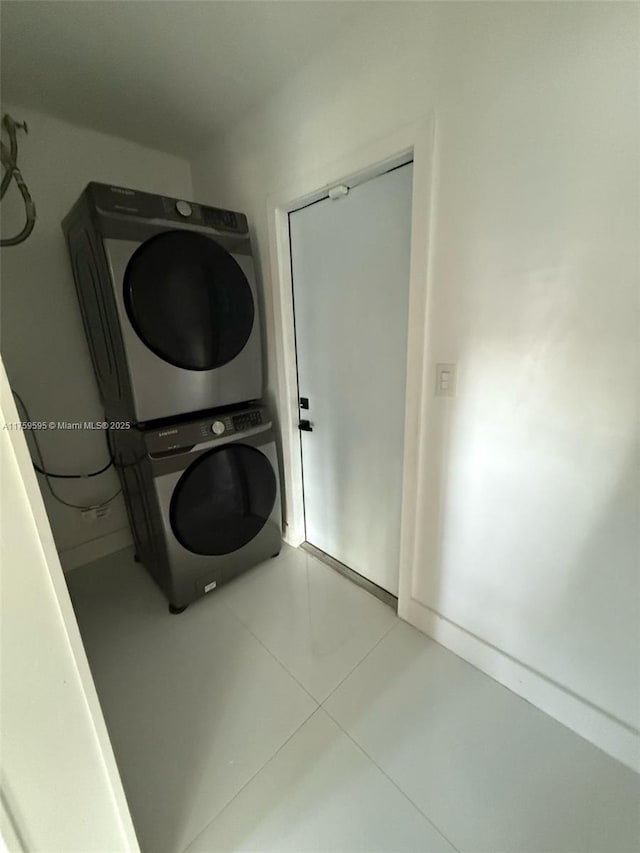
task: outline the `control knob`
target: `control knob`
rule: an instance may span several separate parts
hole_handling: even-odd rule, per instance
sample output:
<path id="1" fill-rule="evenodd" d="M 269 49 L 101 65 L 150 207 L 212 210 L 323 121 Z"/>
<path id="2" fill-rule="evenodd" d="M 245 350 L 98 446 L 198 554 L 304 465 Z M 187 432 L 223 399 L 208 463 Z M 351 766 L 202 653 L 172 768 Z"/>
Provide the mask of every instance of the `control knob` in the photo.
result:
<path id="1" fill-rule="evenodd" d="M 222 435 L 225 431 L 225 426 L 223 422 L 218 420 L 213 423 L 211 427 L 211 431 L 217 436 Z"/>
<path id="2" fill-rule="evenodd" d="M 190 204 L 186 201 L 178 200 L 175 206 L 178 213 L 185 218 L 191 216 L 192 212 L 192 208 Z"/>

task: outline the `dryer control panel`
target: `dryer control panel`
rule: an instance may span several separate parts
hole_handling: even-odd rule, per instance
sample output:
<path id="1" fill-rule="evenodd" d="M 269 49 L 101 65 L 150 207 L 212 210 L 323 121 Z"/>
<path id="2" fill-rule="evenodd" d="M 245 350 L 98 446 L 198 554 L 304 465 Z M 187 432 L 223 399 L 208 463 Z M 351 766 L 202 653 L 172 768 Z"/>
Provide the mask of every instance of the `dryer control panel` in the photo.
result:
<path id="1" fill-rule="evenodd" d="M 247 217 L 242 213 L 206 206 L 190 201 L 152 194 L 117 186 L 91 182 L 87 188 L 94 206 L 103 213 L 134 217 L 154 221 L 187 223 L 212 228 L 218 231 L 242 235 L 248 234 Z"/>
<path id="2" fill-rule="evenodd" d="M 149 453 L 153 455 L 159 455 L 171 453 L 181 449 L 189 449 L 197 445 L 211 443 L 244 433 L 258 429 L 269 429 L 272 425 L 265 406 L 254 406 L 239 410 L 202 416 L 196 421 L 181 422 L 145 430 L 145 443 Z"/>

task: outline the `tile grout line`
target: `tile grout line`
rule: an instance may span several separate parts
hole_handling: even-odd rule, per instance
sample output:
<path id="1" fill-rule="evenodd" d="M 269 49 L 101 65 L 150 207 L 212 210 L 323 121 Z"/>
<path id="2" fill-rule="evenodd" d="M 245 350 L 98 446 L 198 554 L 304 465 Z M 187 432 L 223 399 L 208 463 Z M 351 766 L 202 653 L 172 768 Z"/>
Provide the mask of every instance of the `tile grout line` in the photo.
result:
<path id="1" fill-rule="evenodd" d="M 316 706 L 301 722 L 277 749 L 261 765 L 222 808 L 218 810 L 198 833 L 182 849 L 181 853 L 185 853 L 188 849 L 206 830 L 227 808 L 266 766 L 276 757 L 280 751 L 311 718 L 321 708 L 321 704 L 301 683 L 240 617 L 226 601 L 222 600 L 220 603 L 237 622 L 243 628 L 249 633 L 288 676 L 292 678 Z"/>
<path id="2" fill-rule="evenodd" d="M 388 774 L 366 751 L 344 727 L 340 723 L 325 706 L 325 705 L 331 697 L 338 689 L 373 652 L 391 632 L 397 628 L 403 621 L 398 617 L 396 622 L 388 629 L 378 641 L 361 660 L 353 668 L 320 704 L 322 709 L 336 724 L 354 744 L 380 771 L 394 786 L 414 807 L 436 831 L 457 853 L 462 853 L 439 828 L 431 819 Z"/>
<path id="3" fill-rule="evenodd" d="M 362 754 L 371 761 L 374 766 L 383 774 L 398 791 L 423 817 L 434 829 L 452 848 L 457 853 L 462 853 L 423 810 L 411 798 L 385 770 L 364 748 L 340 723 L 327 709 L 321 706 L 321 708 L 349 739 Z"/>
<path id="4" fill-rule="evenodd" d="M 396 629 L 401 621 L 399 617 L 396 617 L 396 621 L 392 623 L 390 627 L 385 631 L 369 650 L 349 671 L 321 702 L 319 703 L 320 707 L 324 707 L 325 704 L 341 686 L 372 653 L 378 646 L 392 631 Z"/>
<path id="5" fill-rule="evenodd" d="M 280 752 L 300 730 L 318 711 L 323 710 L 319 704 L 311 712 L 295 729 L 278 748 L 250 777 L 224 806 L 218 810 L 208 822 L 188 843 L 181 851 L 181 853 L 186 853 L 191 845 L 213 824 L 244 790 L 276 757 Z"/>
<path id="6" fill-rule="evenodd" d="M 320 708 L 340 686 L 369 655 L 377 646 L 402 620 L 395 613 L 395 621 L 391 623 L 390 627 L 386 630 L 360 660 L 356 662 L 350 670 L 330 692 L 324 699 L 318 701 L 302 683 L 295 674 L 291 672 L 287 666 L 261 639 L 245 622 L 224 599 L 222 603 L 236 620 L 246 629 L 271 656 L 296 682 L 311 698 Z M 324 568 L 334 571 L 316 558 L 316 562 Z"/>
<path id="7" fill-rule="evenodd" d="M 286 666 L 266 645 L 224 600 L 222 604 L 226 607 L 229 612 L 239 623 L 267 652 L 272 658 L 300 687 L 312 700 L 320 708 L 321 704 Z"/>
<path id="8" fill-rule="evenodd" d="M 181 853 L 185 853 L 188 849 L 206 830 L 231 804 L 252 781 L 278 754 L 295 735 L 319 710 L 323 710 L 332 719 L 331 715 L 322 706 L 354 671 L 397 626 L 401 620 L 396 615 L 396 619 L 367 652 L 320 703 L 276 655 L 265 644 L 224 599 L 220 602 L 230 614 L 265 650 L 270 656 L 299 686 L 311 699 L 317 705 L 312 711 L 296 728 L 269 758 L 257 769 L 247 781 L 219 811 L 215 813 L 205 826 L 194 836 L 182 850 Z M 374 760 L 367 756 L 377 768 L 378 766 Z M 409 798 L 398 788 L 401 793 L 411 802 Z M 334 720 L 340 729 L 345 730 Z M 365 750 L 360 750 L 366 755 Z M 345 732 L 349 738 L 353 739 Z"/>

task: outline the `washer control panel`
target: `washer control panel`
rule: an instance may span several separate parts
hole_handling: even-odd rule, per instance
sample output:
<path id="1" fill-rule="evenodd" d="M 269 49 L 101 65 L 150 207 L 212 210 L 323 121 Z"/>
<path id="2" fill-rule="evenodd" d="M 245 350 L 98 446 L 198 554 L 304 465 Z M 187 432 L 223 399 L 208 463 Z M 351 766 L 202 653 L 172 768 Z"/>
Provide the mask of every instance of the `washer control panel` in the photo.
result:
<path id="1" fill-rule="evenodd" d="M 201 439 L 211 440 L 217 438 L 225 438 L 263 425 L 268 420 L 263 407 L 254 407 L 233 413 L 220 413 L 213 415 L 208 419 L 199 423 L 199 430 Z"/>
<path id="2" fill-rule="evenodd" d="M 181 222 L 214 229 L 221 232 L 245 236 L 249 233 L 246 216 L 239 212 L 215 208 L 180 199 L 165 197 L 126 188 L 91 182 L 87 189 L 93 204 L 104 213 L 169 222 Z"/>
<path id="3" fill-rule="evenodd" d="M 161 456 L 167 454 L 173 454 L 178 451 L 189 451 L 195 447 L 209 444 L 213 447 L 218 440 L 224 440 L 258 428 L 269 428 L 271 424 L 267 408 L 260 406 L 254 406 L 237 411 L 212 414 L 207 417 L 202 416 L 196 421 L 180 422 L 144 431 L 147 450 L 153 456 Z"/>
<path id="4" fill-rule="evenodd" d="M 226 415 L 218 415 L 212 416 L 206 420 L 198 423 L 201 439 L 209 441 L 213 439 L 225 437 L 233 432 L 233 426 L 231 418 Z"/>
<path id="5" fill-rule="evenodd" d="M 259 409 L 236 415 L 232 418 L 234 430 L 237 431 L 242 431 L 262 424 L 263 423 L 261 410 Z"/>

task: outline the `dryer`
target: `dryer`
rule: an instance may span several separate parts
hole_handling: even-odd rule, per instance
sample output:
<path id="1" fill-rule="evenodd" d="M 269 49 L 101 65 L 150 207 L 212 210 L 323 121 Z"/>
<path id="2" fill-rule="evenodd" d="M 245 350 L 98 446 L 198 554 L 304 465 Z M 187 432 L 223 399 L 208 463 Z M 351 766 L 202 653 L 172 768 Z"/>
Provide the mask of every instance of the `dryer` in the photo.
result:
<path id="1" fill-rule="evenodd" d="M 112 433 L 116 466 L 119 472 L 138 558 L 164 591 L 172 612 L 179 612 L 193 600 L 210 592 L 251 567 L 279 553 L 281 546 L 281 511 L 279 477 L 275 438 L 267 409 L 260 405 L 144 429 L 134 428 Z"/>
<path id="2" fill-rule="evenodd" d="M 260 399 L 263 391 L 260 309 L 246 217 L 241 213 L 99 183 L 90 183 L 63 222 L 76 288 L 89 347 L 107 418 L 142 423 Z"/>

